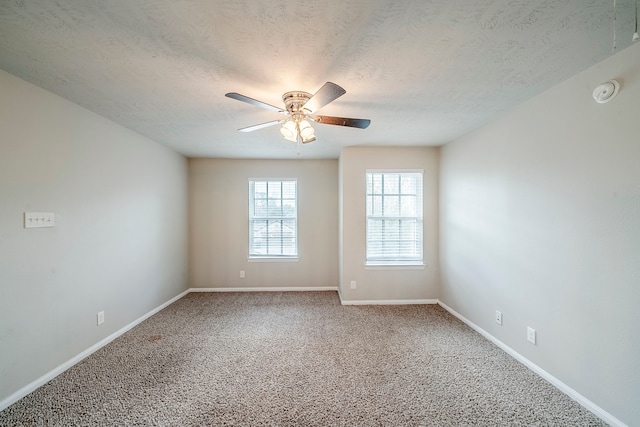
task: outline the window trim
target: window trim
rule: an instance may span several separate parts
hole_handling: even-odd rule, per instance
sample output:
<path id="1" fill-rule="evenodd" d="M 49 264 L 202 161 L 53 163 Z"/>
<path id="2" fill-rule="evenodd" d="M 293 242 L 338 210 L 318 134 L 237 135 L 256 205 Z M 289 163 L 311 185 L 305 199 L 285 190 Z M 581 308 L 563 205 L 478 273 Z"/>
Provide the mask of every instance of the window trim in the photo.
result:
<path id="1" fill-rule="evenodd" d="M 386 261 L 382 262 L 378 261 L 370 261 L 364 264 L 364 269 L 367 270 L 424 270 L 426 267 L 426 263 L 417 261 L 413 262 L 409 261 L 396 262 Z"/>
<path id="2" fill-rule="evenodd" d="M 247 258 L 248 262 L 285 262 L 299 262 L 299 256 L 275 256 L 272 255 L 268 256 L 252 256 Z"/>
<path id="3" fill-rule="evenodd" d="M 248 262 L 299 262 L 299 238 L 298 215 L 298 178 L 261 177 L 263 178 L 248 178 L 248 189 L 249 193 L 248 204 L 248 215 L 247 219 L 248 231 L 248 235 L 247 258 Z M 256 218 L 252 218 L 252 213 L 255 209 L 254 196 L 252 192 L 252 183 L 259 182 L 295 182 L 295 217 L 289 219 L 295 219 L 295 255 L 251 254 L 252 244 L 252 221 Z"/>
<path id="4" fill-rule="evenodd" d="M 426 269 L 424 247 L 424 169 L 366 169 L 365 173 L 365 261 L 364 266 L 366 270 L 397 270 L 422 269 Z M 369 226 L 369 217 L 367 209 L 369 195 L 367 191 L 368 182 L 367 178 L 369 174 L 374 174 L 376 173 L 386 174 L 389 173 L 401 174 L 418 173 L 421 175 L 421 193 L 420 198 L 422 205 L 420 206 L 422 227 L 421 252 L 421 259 L 414 259 L 408 260 L 397 259 L 393 260 L 389 259 L 375 259 L 369 260 L 367 257 L 369 238 L 368 230 Z"/>

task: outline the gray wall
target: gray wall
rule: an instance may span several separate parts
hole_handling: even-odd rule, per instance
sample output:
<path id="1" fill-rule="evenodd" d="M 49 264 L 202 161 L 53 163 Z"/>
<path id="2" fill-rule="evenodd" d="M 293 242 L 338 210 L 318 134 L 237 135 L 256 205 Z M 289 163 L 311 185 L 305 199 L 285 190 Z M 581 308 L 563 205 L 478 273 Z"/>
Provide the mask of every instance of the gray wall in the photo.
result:
<path id="1" fill-rule="evenodd" d="M 338 179 L 337 160 L 241 160 L 219 159 L 190 159 L 189 166 L 190 221 L 190 283 L 193 288 L 318 287 L 338 287 Z M 248 262 L 248 178 L 298 178 L 298 216 L 299 262 Z M 240 270 L 245 271 L 245 279 L 240 279 Z"/>
<path id="2" fill-rule="evenodd" d="M 440 213 L 441 300 L 446 304 L 596 404 L 629 425 L 640 425 L 640 335 L 637 330 L 640 320 L 640 74 L 640 45 L 634 45 L 513 110 L 488 126 L 443 147 L 441 160 Z M 597 104 L 590 96 L 596 84 L 617 77 L 623 85 L 618 97 L 607 104 Z M 539 342 L 535 346 L 526 342 L 526 326 L 536 328 Z M 503 311 L 503 327 L 494 322 L 495 309 Z"/>
<path id="3" fill-rule="evenodd" d="M 439 262 L 438 257 L 438 182 L 439 148 L 429 147 L 347 147 L 341 152 L 340 163 L 340 291 L 343 302 L 411 300 L 438 299 Z M 393 268 L 365 268 L 366 251 L 366 169 L 424 169 L 423 183 L 424 193 L 423 204 L 424 226 L 424 256 L 426 267 L 421 269 L 397 267 Z M 356 289 L 350 289 L 351 280 L 356 280 Z"/>
<path id="4" fill-rule="evenodd" d="M 187 289 L 187 160 L 161 146 L 59 97 L 0 71 L 0 401 L 183 291 Z M 54 228 L 24 229 L 22 216 L 24 211 L 55 212 L 57 224 Z M 96 318 L 97 311 L 105 311 L 106 322 L 98 328 Z"/>

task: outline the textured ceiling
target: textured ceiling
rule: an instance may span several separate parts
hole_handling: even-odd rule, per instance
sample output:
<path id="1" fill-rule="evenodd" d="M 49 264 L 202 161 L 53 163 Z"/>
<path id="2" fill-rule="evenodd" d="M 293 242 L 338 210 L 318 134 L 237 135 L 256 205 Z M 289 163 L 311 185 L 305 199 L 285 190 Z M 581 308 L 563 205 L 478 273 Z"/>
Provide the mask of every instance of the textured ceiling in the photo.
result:
<path id="1" fill-rule="evenodd" d="M 327 81 L 336 82 L 348 92 L 321 110 L 320 114 L 371 119 L 373 124 L 366 130 L 315 124 L 317 141 L 302 147 L 302 158 L 336 158 L 345 145 L 442 145 L 488 122 L 505 111 L 613 54 L 613 34 L 616 27 L 618 51 L 630 45 L 634 28 L 634 0 L 618 0 L 614 26 L 613 0 L 301 0 L 297 1 L 253 0 L 180 1 L 166 0 L 0 0 L 0 68 L 74 102 L 188 156 L 193 157 L 296 158 L 296 145 L 283 140 L 277 126 L 242 134 L 235 129 L 281 118 L 278 114 L 224 97 L 226 92 L 237 92 L 280 107 L 282 93 L 296 89 L 313 93 Z"/>

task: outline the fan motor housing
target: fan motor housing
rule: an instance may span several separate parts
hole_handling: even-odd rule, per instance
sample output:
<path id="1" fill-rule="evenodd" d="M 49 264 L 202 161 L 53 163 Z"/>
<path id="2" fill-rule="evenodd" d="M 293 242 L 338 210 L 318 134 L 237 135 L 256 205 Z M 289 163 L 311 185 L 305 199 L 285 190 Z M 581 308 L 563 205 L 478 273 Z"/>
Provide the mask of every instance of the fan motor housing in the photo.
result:
<path id="1" fill-rule="evenodd" d="M 306 92 L 300 91 L 291 91 L 283 94 L 282 98 L 288 112 L 293 114 L 302 112 L 302 108 L 312 96 L 311 94 Z"/>

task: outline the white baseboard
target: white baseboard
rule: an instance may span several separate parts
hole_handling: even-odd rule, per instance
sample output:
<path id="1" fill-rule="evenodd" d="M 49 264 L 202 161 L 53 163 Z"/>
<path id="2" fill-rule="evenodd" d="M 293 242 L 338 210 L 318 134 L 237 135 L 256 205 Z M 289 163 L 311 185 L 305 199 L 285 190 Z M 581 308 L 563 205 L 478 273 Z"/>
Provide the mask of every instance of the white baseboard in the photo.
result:
<path id="1" fill-rule="evenodd" d="M 188 294 L 190 290 L 187 290 L 178 295 L 113 333 L 77 355 L 35 380 L 20 389 L 0 402 L 0 412 L 32 392 L 71 367 L 125 333 L 137 325 L 166 307 L 176 301 Z"/>
<path id="2" fill-rule="evenodd" d="M 303 291 L 338 291 L 338 286 L 328 286 L 326 287 L 250 287 L 234 288 L 230 287 L 212 288 L 190 288 L 188 292 L 281 292 L 294 291 L 298 292 Z"/>
<path id="3" fill-rule="evenodd" d="M 489 333 L 442 302 L 438 301 L 439 305 L 487 339 L 492 342 L 541 377 L 546 380 L 562 392 L 610 425 L 618 427 L 628 427 L 627 425 L 561 381 L 538 366 L 499 340 Z"/>
<path id="4" fill-rule="evenodd" d="M 438 304 L 438 299 L 424 299 L 390 300 L 341 300 L 341 304 L 344 305 L 417 305 L 434 304 Z"/>

